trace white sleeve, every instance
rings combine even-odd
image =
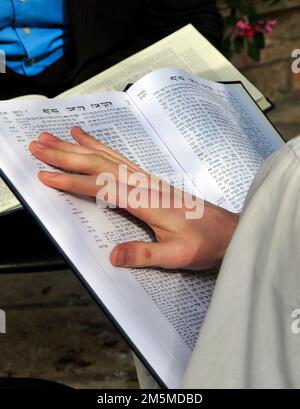
[[[239,225],[226,252],[209,309],[187,368],[182,387],[187,388],[300,388],[300,368],[297,358],[300,352],[300,266],[299,236],[300,228],[300,136],[283,147],[269,158],[258,173],[251,187],[244,206]]]

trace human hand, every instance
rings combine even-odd
[[[116,266],[131,267],[148,267],[153,266],[171,269],[179,268],[198,269],[210,268],[221,263],[230,240],[238,223],[239,216],[226,210],[194,196],[190,196],[188,206],[185,202],[181,208],[177,208],[173,205],[177,190],[173,188],[170,189],[171,193],[170,208],[162,208],[162,192],[159,187],[160,206],[154,209],[149,206],[134,208],[126,198],[116,196],[116,205],[125,200],[129,212],[149,225],[155,235],[157,242],[148,242],[134,241],[117,245],[113,250],[110,257],[111,263]],[[101,188],[97,182],[98,175],[109,172],[118,180],[120,165],[127,165],[129,174],[137,173],[144,174],[148,180],[151,176],[122,156],[86,133],[80,127],[73,127],[70,132],[77,144],[64,141],[46,132],[41,133],[38,141],[31,142],[29,148],[32,154],[38,159],[53,166],[69,171],[74,171],[79,174],[69,173],[40,171],[38,175],[41,182],[50,187],[64,191],[95,197]],[[190,203],[204,207],[203,216],[198,219],[186,219],[186,212],[191,210]],[[128,194],[135,186],[128,185]],[[148,191],[148,197],[151,197],[149,187],[145,187]]]

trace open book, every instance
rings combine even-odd
[[[256,87],[252,84],[215,48],[191,25],[187,25],[173,34],[138,53],[130,57],[79,85],[57,96],[62,97],[74,95],[82,95],[95,92],[103,92],[115,90],[119,91],[123,91],[127,84],[135,82],[144,75],[156,69],[170,66],[190,72],[200,76],[204,78],[216,81],[242,81],[248,91],[263,111],[268,109],[272,106]],[[0,214],[20,207],[20,203],[0,180]],[[18,98],[47,98],[42,95],[27,95]]]
[[[143,224],[120,209],[99,209],[93,199],[59,192],[43,185],[37,178],[37,171],[52,169],[33,157],[28,150],[28,143],[44,129],[70,141],[70,126],[78,125],[149,172],[164,177],[176,174],[185,177],[189,189],[211,202],[235,212],[240,211],[249,187],[257,171],[265,159],[283,144],[282,139],[245,89],[240,83],[224,84],[212,82],[177,69],[163,68],[146,75],[125,92],[100,93],[53,100],[17,100],[0,102],[0,166],[6,181],[17,195],[44,227],[86,287],[122,333],[138,356],[161,384],[170,388],[179,387],[194,346],[213,291],[216,277],[215,272],[166,271],[159,269],[123,269],[113,267],[109,261],[109,254],[116,243],[132,240],[152,240],[152,234]]]

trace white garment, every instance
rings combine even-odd
[[[300,387],[300,332],[295,331],[300,325],[292,315],[293,311],[300,308],[300,136],[277,151],[267,160],[258,173],[250,189],[243,209],[238,227],[227,250],[217,281],[212,300],[183,380],[182,388],[293,388]],[[158,386],[141,364],[137,363],[140,384],[143,389]]]
[[[300,335],[293,332],[295,320],[291,313],[300,306],[300,136],[287,144],[269,158],[258,173],[252,185],[246,200],[239,225],[226,252],[211,303],[186,372],[183,383],[183,388],[300,388]]]

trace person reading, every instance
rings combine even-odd
[[[299,366],[294,358],[299,352],[299,344],[297,335],[300,331],[299,267],[300,263],[298,247],[300,220],[299,207],[300,135],[278,150],[265,161],[252,184],[240,216],[204,201],[204,216],[197,220],[187,220],[182,209],[168,208],[132,208],[128,206],[128,211],[148,224],[156,235],[156,243],[134,242],[120,244],[113,249],[110,259],[113,265],[127,267],[157,266],[171,269],[187,267],[200,270],[194,274],[201,274],[201,269],[222,263],[212,301],[187,368],[182,386],[188,388],[296,388],[300,386]],[[97,173],[109,172],[118,177],[118,166],[127,164],[133,173],[144,171],[76,126],[71,132],[76,144],[64,141],[46,132],[42,133],[38,141],[31,142],[30,150],[35,157],[55,167],[65,169],[68,173],[41,171],[38,176],[41,182],[52,188],[84,195],[95,196],[100,187],[96,185]],[[159,387],[138,362],[139,379],[142,387]]]
[[[0,75],[0,99],[7,99],[30,94],[36,94],[52,97],[79,84],[125,58],[189,23],[193,24],[208,40],[218,47],[222,36],[223,22],[214,0],[132,0],[128,1],[116,0],[108,2],[93,0],[54,0],[50,2],[45,0],[2,0],[0,11],[0,48],[6,55],[6,72]],[[64,262],[44,236],[23,210],[0,218],[0,229],[6,237],[0,261],[0,271],[11,272],[21,272],[64,268]],[[31,243],[26,240],[25,233],[17,232],[18,240],[15,239],[19,224],[25,227],[22,231],[31,230]]]
[[[74,86],[173,32],[187,24],[191,23],[216,46],[220,46],[223,24],[214,0],[132,0],[128,1],[114,0],[107,2],[92,0],[54,0],[50,2],[45,0],[2,0],[0,12],[0,47],[6,56],[6,74],[0,76],[0,99],[6,99],[25,94],[42,94],[52,97]]]

